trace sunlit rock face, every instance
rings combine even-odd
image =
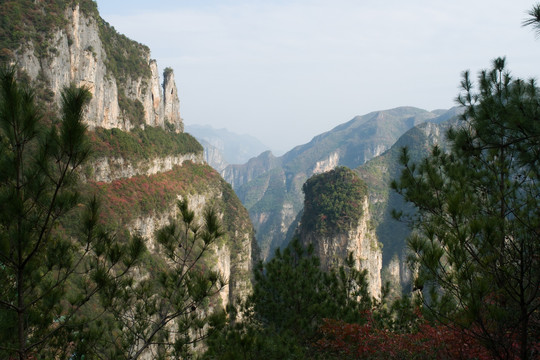
[[[191,153],[181,155],[160,157],[133,162],[120,157],[112,157],[114,158],[105,157],[99,158],[92,162],[92,172],[88,177],[89,180],[101,182],[108,182],[124,178],[128,178],[139,175],[152,175],[171,170],[175,166],[181,166],[185,161],[189,161],[203,165],[204,161],[202,153]]]
[[[313,245],[314,253],[320,260],[322,268],[326,270],[335,269],[345,264],[351,254],[357,270],[367,270],[368,276],[369,290],[372,296],[380,298],[381,294],[381,287],[382,251],[372,226],[368,197],[367,187],[354,171],[344,167],[339,167],[333,170],[313,176],[304,184],[303,189],[305,196],[303,212],[295,234],[304,245]]]
[[[28,42],[13,51],[13,63],[26,73],[34,84],[48,91],[52,105],[60,106],[62,90],[69,85],[84,86],[91,92],[92,98],[85,110],[84,119],[90,131],[99,128],[111,129],[116,128],[127,134],[137,127],[160,127],[178,133],[183,131],[183,122],[180,115],[180,103],[173,70],[166,67],[161,80],[156,61],[150,58],[150,49],[113,31],[103,37],[104,20],[97,15],[88,15],[76,4],[66,8],[62,25],[45,35],[50,45],[45,55],[37,53],[35,43]],[[159,257],[158,248],[154,240],[156,231],[178,215],[176,202],[172,201],[163,208],[144,213],[122,209],[123,201],[116,203],[111,198],[118,200],[120,196],[109,186],[128,187],[143,177],[151,190],[157,176],[165,175],[174,171],[208,173],[206,177],[199,177],[197,184],[182,184],[182,190],[172,194],[175,199],[186,198],[199,217],[207,206],[217,207],[225,229],[225,236],[213,249],[211,265],[228,280],[227,286],[220,295],[223,305],[245,298],[251,289],[251,273],[254,242],[253,229],[247,213],[228,186],[214,170],[212,174],[205,164],[203,151],[191,153],[173,154],[154,153],[150,158],[132,157],[114,153],[91,159],[90,163],[80,174],[83,181],[98,190],[108,203],[115,203],[109,207],[110,215],[123,211],[129,213],[117,225],[126,227],[133,234],[139,234],[145,238],[148,249]],[[112,43],[126,57],[115,59],[116,69],[112,70],[107,52]],[[134,60],[128,58],[129,50],[135,49],[137,69],[127,69]],[[135,114],[125,110],[125,102],[137,105]],[[168,185],[182,180],[169,176],[166,181]]]
[[[179,132],[183,131],[183,125],[179,110],[179,100],[172,70],[168,69],[164,75],[163,85],[161,86],[157,63],[150,58],[150,51],[145,46],[135,43],[143,57],[142,62],[147,67],[144,75],[133,77],[128,76],[121,80],[116,78],[107,66],[107,55],[101,39],[97,20],[84,14],[77,6],[67,8],[65,16],[67,24],[50,35],[51,51],[45,56],[38,58],[35,51],[35,45],[31,42],[24,44],[14,53],[16,62],[34,81],[39,78],[52,93],[53,101],[59,104],[61,100],[61,90],[71,84],[87,87],[92,94],[92,100],[86,110],[86,122],[90,127],[117,128],[129,130],[135,126],[165,126],[167,121]],[[137,114],[143,118],[141,125],[135,122],[132,115],[122,110],[119,101],[119,94],[134,102],[140,102],[144,114]]]
[[[324,235],[301,226],[300,224],[299,232],[300,240],[305,244],[313,244],[316,256],[320,259],[322,267],[326,269],[335,268],[339,266],[344,265],[349,253],[352,253],[357,270],[367,270],[370,294],[375,297],[380,298],[382,282],[381,280],[382,258],[382,251],[377,240],[375,233],[369,226],[370,218],[368,199],[366,197],[362,203],[363,213],[357,224],[345,231],[333,232],[329,232]]]

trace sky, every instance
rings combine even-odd
[[[186,124],[205,124],[256,137],[278,153],[307,142],[313,137],[351,119],[356,115],[403,106],[412,106],[428,110],[446,109],[454,107],[462,72],[469,69],[473,75],[490,66],[491,60],[505,55],[511,74],[523,78],[538,78],[540,74],[540,39],[531,28],[525,28],[521,25],[535,2],[519,0],[213,0],[96,0],[101,16],[119,32],[149,47],[161,71],[166,67],[173,67],[181,104],[181,115]]]

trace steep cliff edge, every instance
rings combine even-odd
[[[100,198],[108,200],[102,204],[103,219],[112,226],[127,226],[131,233],[137,233],[143,236],[151,253],[157,256],[153,233],[177,215],[176,201],[183,198],[188,199],[191,208],[200,216],[205,207],[210,206],[216,209],[225,230],[225,234],[214,249],[214,260],[208,265],[218,269],[228,281],[226,289],[220,294],[223,300],[223,305],[236,303],[240,299],[244,299],[251,290],[251,278],[252,264],[256,257],[255,251],[256,247],[253,229],[247,212],[230,186],[210,166],[187,161],[181,166],[175,166],[169,171],[158,173],[152,176],[140,175],[107,182],[89,182],[91,191],[100,194]]]
[[[228,164],[225,160],[221,151],[203,139],[197,139],[204,148],[204,158],[207,163],[219,172],[220,172],[228,166]]]
[[[89,165],[80,171],[87,191],[101,194],[104,222],[114,230],[127,228],[132,233],[140,233],[146,240],[151,256],[159,257],[153,242],[154,232],[177,214],[176,203],[179,198],[187,199],[199,213],[207,206],[214,207],[221,218],[225,232],[214,252],[212,263],[207,265],[219,270],[228,281],[227,289],[221,295],[224,305],[245,297],[252,287],[250,281],[254,244],[254,233],[248,214],[230,187],[217,172],[204,163],[202,146],[190,135],[183,132],[183,124],[180,114],[180,103],[172,69],[165,68],[161,84],[156,61],[151,59],[149,48],[118,33],[99,16],[96,3],[90,0],[37,1],[21,0],[0,3],[0,10],[7,20],[0,27],[0,60],[14,64],[22,70],[22,77],[37,89],[37,97],[54,111],[61,99],[61,89],[71,84],[88,88],[93,95],[84,115],[93,149]]]
[[[91,105],[87,108],[86,121],[90,127],[117,128],[126,130],[145,125],[165,127],[167,123],[178,131],[183,131],[183,126],[179,111],[179,102],[173,71],[167,67],[163,74],[163,84],[161,85],[156,61],[151,59],[149,48],[117,33],[114,28],[100,18],[95,3],[89,0],[56,2],[54,5],[47,2],[36,3],[24,0],[17,5],[19,12],[23,12],[20,24],[23,34],[11,42],[3,41],[2,54],[25,71],[29,78],[43,88],[49,89],[44,96],[53,103],[60,104],[60,90],[70,84],[87,87],[92,93]],[[41,16],[54,19],[46,24],[47,28],[41,29],[33,18],[23,18],[36,10],[41,11]],[[6,11],[12,10],[7,4]],[[11,38],[18,35],[8,34]]]
[[[382,251],[374,231],[371,226],[367,189],[365,183],[350,169],[343,167],[339,167],[333,170],[311,177],[305,184],[303,188],[305,196],[303,213],[297,231],[297,235],[303,244],[313,244],[316,256],[320,258],[322,267],[326,269],[334,268],[343,264],[351,252],[356,266],[360,270],[367,270],[368,274],[369,290],[372,296],[380,298],[381,294],[381,283]]]

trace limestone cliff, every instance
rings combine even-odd
[[[381,279],[382,259],[382,252],[373,229],[369,227],[369,208],[367,199],[366,197],[362,205],[364,212],[364,216],[362,216],[358,224],[347,231],[324,235],[305,229],[300,230],[300,239],[305,244],[314,244],[315,251],[315,255],[321,259],[321,265],[325,268],[334,268],[343,264],[349,253],[351,252],[359,270],[367,270],[368,274],[369,292],[375,297],[380,298],[382,283]]]
[[[130,161],[122,157],[103,157],[96,160],[92,163],[92,170],[87,179],[99,182],[109,182],[124,178],[128,178],[139,175],[151,175],[172,170],[174,166],[181,166],[185,161],[189,161],[203,165],[204,161],[201,153],[189,153],[187,154],[181,154],[174,156],[157,157],[152,159],[135,161]]]
[[[327,156],[327,158],[321,160],[316,162],[311,171],[312,174],[317,174],[329,171],[333,169],[337,166],[338,166],[340,157],[339,152],[335,151],[337,152],[333,152]]]
[[[200,219],[205,208],[211,206],[217,210],[225,231],[225,235],[212,250],[213,254],[210,266],[219,271],[227,280],[227,285],[220,293],[223,305],[234,304],[240,299],[244,299],[251,292],[251,278],[253,251],[255,244],[253,229],[247,213],[230,187],[216,172],[207,165],[187,162],[181,166],[175,166],[171,171],[163,172],[155,177],[137,176],[127,179],[121,179],[106,183],[93,183],[92,186],[105,198],[111,201],[104,205],[104,217],[113,223],[125,224],[131,233],[138,233],[144,237],[150,253],[158,255],[154,237],[156,231],[178,215],[176,200],[186,198],[191,209],[195,211],[196,217]],[[169,187],[165,190],[151,186],[147,187],[146,193],[135,196],[134,191],[150,180],[150,184],[165,181]],[[148,206],[140,206],[140,202],[153,204]]]
[[[316,256],[320,258],[321,264],[325,269],[334,268],[343,264],[351,252],[356,265],[359,270],[367,270],[368,274],[369,289],[372,296],[380,298],[381,292],[382,251],[371,224],[367,192],[364,182],[351,170],[343,167],[339,167],[334,170],[311,177],[303,187],[305,193],[304,210],[297,230],[297,234],[303,244],[313,244]]]
[[[183,126],[179,111],[179,100],[172,70],[166,68],[162,86],[160,82],[160,78],[156,61],[150,58],[150,50],[145,46],[130,40],[119,34],[96,14],[81,11],[79,3],[66,4],[62,26],[50,29],[48,33],[41,36],[49,43],[45,53],[37,51],[38,45],[32,37],[13,51],[12,61],[22,68],[34,82],[45,88],[49,89],[52,102],[58,104],[61,98],[61,90],[68,85],[86,86],[93,95],[90,105],[87,109],[86,120],[90,127],[117,128],[128,130],[134,127],[147,125],[164,127],[167,122],[171,123],[177,131],[183,131]]]
[[[149,48],[120,34],[99,16],[96,3],[90,0],[39,1],[21,0],[15,4],[0,3],[2,14],[16,14],[11,24],[0,26],[0,58],[15,64],[37,89],[38,98],[53,108],[60,103],[62,89],[70,84],[87,87],[93,95],[83,117],[89,126],[90,143],[93,149],[90,164],[80,172],[88,191],[101,194],[103,221],[115,230],[127,227],[133,233],[141,233],[147,240],[147,246],[152,254],[158,257],[153,242],[154,232],[176,214],[176,200],[187,197],[199,213],[204,206],[214,206],[221,216],[226,235],[215,249],[215,260],[213,264],[229,281],[228,289],[222,295],[225,304],[246,296],[250,289],[250,270],[252,265],[253,229],[246,211],[230,187],[218,174],[204,163],[202,146],[188,134],[184,133],[177,88],[172,69],[166,67],[161,84],[157,62],[151,59]]]

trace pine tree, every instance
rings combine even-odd
[[[528,13],[529,17],[529,18],[523,21],[523,26],[532,26],[538,35],[540,35],[540,4],[536,3],[531,9]]]
[[[465,72],[458,101],[465,109],[460,126],[447,132],[452,151],[445,153],[435,146],[430,156],[416,164],[410,162],[407,150],[403,149],[401,161],[404,167],[401,177],[392,187],[417,209],[417,213],[409,217],[414,233],[407,241],[416,278],[416,287],[424,291],[426,309],[440,321],[452,327],[457,327],[480,340],[491,350],[495,358],[509,359],[518,351],[522,360],[531,358],[533,344],[539,340],[540,281],[540,95],[535,82],[512,78],[505,68],[505,60],[500,58],[494,61],[492,70],[480,72],[477,92],[474,88],[469,73]]]
[[[210,338],[209,349],[204,358],[210,359],[223,358],[266,359],[294,359],[315,358],[319,356],[313,347],[324,318],[330,318],[356,323],[365,321],[365,312],[372,308],[372,299],[368,293],[367,272],[356,270],[352,255],[345,261],[347,265],[327,272],[321,268],[319,259],[313,255],[313,246],[304,247],[296,237],[283,252],[278,249],[272,259],[267,264],[259,263],[255,271],[254,292],[242,309],[240,319],[236,318],[233,310],[230,315],[231,323],[225,331]]]
[[[67,358],[75,351],[79,325],[91,320],[82,316],[87,307],[98,302],[100,295],[113,297],[126,278],[121,276],[132,266],[144,247],[140,238],[121,245],[99,228],[98,202],[95,198],[85,202],[78,189],[77,171],[88,157],[89,149],[85,134],[86,128],[82,121],[84,107],[90,97],[88,90],[69,86],[62,92],[61,120],[43,118],[31,89],[17,82],[14,68],[3,68],[0,73],[0,345],[0,358],[31,359],[38,355],[44,358]],[[72,232],[62,227],[71,218]],[[87,338],[90,344],[95,339]]]
[[[135,360],[150,355],[156,359],[187,358],[193,355],[194,346],[207,337],[209,326],[221,321],[224,314],[217,298],[220,291],[224,288],[226,281],[219,272],[211,268],[213,247],[224,234],[216,211],[212,208],[208,208],[204,211],[202,222],[198,220],[193,210],[189,209],[187,199],[178,201],[179,215],[177,219],[171,219],[170,223],[157,231],[155,238],[160,257],[147,258],[146,269],[142,269],[140,278],[125,288],[115,303],[112,313],[114,317],[114,325],[110,333],[110,340],[101,344],[100,349],[96,349],[96,353],[102,358]]]

